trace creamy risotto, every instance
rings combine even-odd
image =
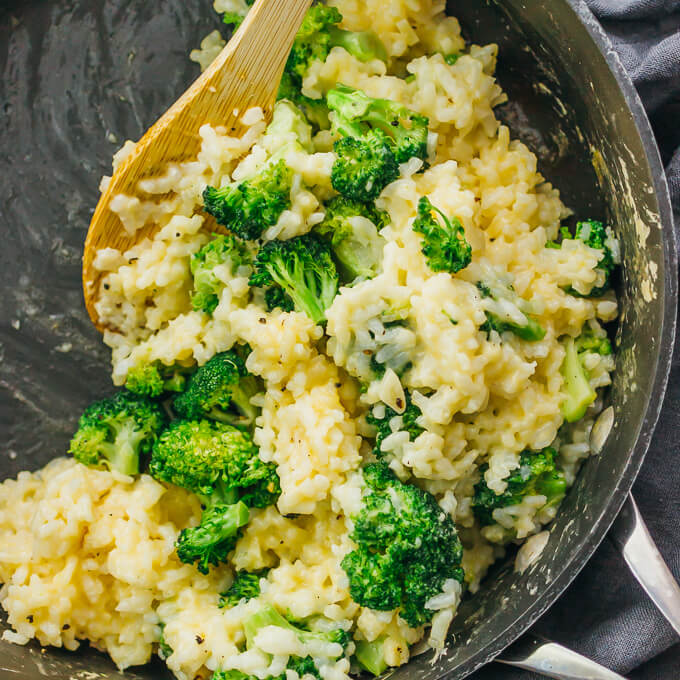
[[[75,648],[86,639],[123,669],[160,656],[177,677],[226,680],[315,678],[337,680],[406,663],[416,642],[441,650],[460,599],[477,590],[491,564],[551,521],[589,451],[589,434],[615,363],[604,325],[618,316],[610,278],[620,255],[612,229],[563,205],[558,192],[539,174],[535,155],[498,122],[493,109],[507,100],[494,78],[497,47],[467,44],[441,0],[332,0],[309,11],[288,64],[271,124],[257,107],[241,113],[246,133],[234,139],[225,128],[203,126],[199,156],[140,183],[140,198],[118,195],[111,205],[128,232],[157,224],[155,233],[125,253],[105,248],[95,258],[102,275],[96,307],[112,357],[112,378],[120,393],[88,407],[67,456],[0,486],[0,600],[11,626],[4,639]],[[225,43],[216,31],[190,56],[205,69]],[[251,2],[215,0],[215,9],[237,25]],[[129,141],[114,158],[114,169],[135,145]]]

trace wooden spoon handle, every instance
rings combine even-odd
[[[211,65],[143,136],[132,152],[119,167],[98,202],[86,239],[83,260],[83,286],[86,308],[95,325],[102,330],[94,305],[98,293],[100,274],[93,266],[96,253],[101,248],[110,247],[124,252],[155,231],[157,225],[148,225],[131,235],[126,232],[118,217],[109,207],[112,198],[119,193],[136,196],[138,180],[160,174],[169,162],[182,162],[196,157],[200,149],[199,128],[205,124],[226,126],[235,137],[245,132],[239,119],[248,108],[260,106],[268,118],[275,102],[281,76],[294,37],[312,0],[257,0],[240,28]]]
[[[229,102],[238,102],[241,107],[264,106],[269,102],[274,103],[278,89],[278,84],[294,38],[307,11],[311,4],[311,0],[258,0],[235,35],[215,61],[216,65],[216,74],[211,84],[226,95],[225,110],[228,111]],[[276,85],[272,89],[272,79]]]
[[[144,136],[138,146],[151,147],[145,157],[145,164],[140,168],[147,177],[160,159],[164,162],[185,160],[195,157],[200,148],[198,130],[203,124],[233,126],[232,119],[238,119],[249,107],[260,106],[268,117],[275,102],[278,86],[294,37],[312,0],[257,0],[241,26],[220,54],[206,70]],[[163,149],[166,141],[164,131],[172,142],[172,147]],[[177,138],[177,131],[182,131],[181,137]]]

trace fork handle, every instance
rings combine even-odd
[[[507,649],[494,661],[537,673],[555,680],[626,680],[624,677],[577,653],[559,644],[541,639],[531,634],[526,634]]]
[[[646,526],[632,495],[629,495],[609,535],[621,552],[630,570],[651,599],[678,634],[680,636],[680,587],[665,562],[654,542]]]

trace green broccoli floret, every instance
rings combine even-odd
[[[216,670],[211,677],[211,680],[260,680],[256,675],[249,675],[241,671],[234,669],[225,671],[221,670]],[[286,680],[286,674],[285,671],[277,676],[268,676],[263,680]]]
[[[325,61],[331,49],[336,46],[341,47],[361,61],[365,62],[375,59],[387,61],[387,53],[384,46],[373,31],[354,32],[341,29],[337,26],[342,20],[342,14],[334,7],[318,4],[309,9],[296,36],[284,71],[301,83],[313,61]]]
[[[310,8],[299,30],[288,58],[279,89],[278,98],[290,100],[302,109],[310,122],[320,129],[330,128],[329,112],[324,98],[313,99],[302,94],[302,81],[312,63],[316,61],[325,61],[331,49],[337,46],[342,47],[359,60],[365,62],[375,59],[387,61],[387,54],[384,46],[372,31],[353,32],[340,29],[337,25],[341,22],[342,16],[336,8],[319,4]]]
[[[207,187],[203,194],[205,210],[240,238],[246,240],[255,240],[261,237],[263,232],[277,222],[282,212],[290,207],[290,194],[293,176],[293,172],[285,163],[285,156],[291,151],[311,152],[313,148],[311,136],[311,127],[300,109],[289,101],[278,101],[274,108],[271,121],[259,143],[268,152],[269,157],[265,164],[251,176],[242,180],[240,184],[231,183],[219,189]]]
[[[291,206],[290,193],[293,175],[292,170],[286,166],[284,159],[269,163],[256,174],[237,185],[229,184],[221,188],[208,186],[203,193],[204,207],[218,222],[228,228],[239,237],[245,240],[254,240],[259,238],[266,229],[277,222],[282,212]]]
[[[377,59],[384,62],[388,62],[388,56],[384,45],[378,37],[373,31],[350,31],[341,29],[336,26],[331,26],[328,31],[330,38],[329,47],[342,47],[350,54],[362,62],[367,62]]]
[[[317,631],[306,630],[295,625],[276,611],[271,605],[265,604],[261,609],[250,616],[242,623],[246,638],[246,650],[258,649],[254,639],[262,628],[273,626],[294,632],[302,644],[319,643],[329,643],[338,645],[337,655],[333,660],[338,659],[343,656],[350,641],[349,633],[340,628],[332,628],[332,621],[324,620],[323,630]],[[311,656],[302,657],[293,655],[289,657],[286,668],[294,671],[301,677],[305,675],[311,675],[321,680],[321,676],[314,660]],[[255,677],[235,670],[229,671],[217,671],[212,675],[213,680],[258,680]],[[280,676],[270,677],[265,680],[287,680],[285,671]]]
[[[323,630],[305,630],[294,625],[269,604],[265,604],[262,608],[243,621],[247,649],[256,649],[255,638],[261,629],[270,626],[274,626],[294,632],[303,645],[314,641],[336,644],[340,647],[336,658],[342,656],[351,639],[349,633],[340,627],[331,628],[325,625]],[[294,663],[300,664],[299,658],[293,657]],[[330,620],[325,623],[330,624]]]
[[[293,670],[298,674],[300,678],[305,675],[312,675],[318,680],[322,680],[321,675],[312,657],[308,655],[305,657],[291,657],[286,667]]]
[[[262,462],[249,434],[240,429],[218,422],[202,420],[198,421],[175,421],[164,431],[154,447],[149,471],[155,478],[184,488],[198,495],[206,502],[233,498],[237,489],[236,496],[250,507],[264,508],[276,501],[280,492],[279,481],[273,464]]]
[[[545,507],[559,504],[566,492],[566,482],[563,472],[557,469],[555,459],[556,453],[553,448],[548,447],[539,452],[525,451],[520,455],[520,466],[506,478],[507,486],[505,493],[497,494],[488,487],[484,478],[484,472],[489,469],[486,464],[481,467],[482,479],[475,485],[472,506],[474,514],[483,527],[494,523],[493,513],[494,509],[518,505],[525,496],[542,495],[546,497]]]
[[[248,523],[250,516],[248,507],[241,501],[233,503],[218,503],[205,509],[202,515],[200,524],[196,527],[185,529],[179,535],[176,546],[176,551],[180,561],[190,564],[196,562],[198,570],[202,573],[207,574],[209,570],[209,565],[217,566],[220,562],[225,562],[228,555],[234,548],[239,536],[239,529]]]
[[[219,605],[220,608],[237,606],[241,601],[248,601],[260,595],[260,580],[265,577],[270,569],[261,569],[261,570],[250,572],[242,570],[237,572],[234,580],[230,587],[225,592],[221,594]]]
[[[497,282],[477,282],[477,288],[483,296],[500,303],[509,303],[516,308],[516,315],[512,315],[507,311],[499,307],[497,312],[485,311],[487,321],[479,329],[489,334],[495,330],[499,335],[507,331],[511,332],[520,338],[529,342],[540,341],[547,332],[530,316],[528,304],[516,294],[512,287],[503,285]],[[521,317],[522,321],[518,321],[517,316]]]
[[[286,668],[297,671],[300,677],[306,673],[313,674],[318,680],[322,680],[312,658],[308,656],[303,659],[299,657],[291,656]],[[224,671],[219,670],[212,674],[211,680],[261,680],[256,676],[247,674],[237,670],[233,669],[234,670]],[[285,671],[277,676],[267,676],[264,680],[286,680],[287,676]]]
[[[242,672],[235,669],[229,670],[217,670],[211,675],[211,680],[257,680],[255,676],[250,676]],[[267,680],[284,680],[285,675],[283,674],[275,679],[272,675],[265,679]]]
[[[285,72],[291,74],[296,80],[301,81],[313,61],[325,61],[332,46],[329,29],[342,21],[342,14],[334,7],[318,4],[309,9],[297,33],[285,67]]]
[[[560,248],[563,240],[575,239],[580,240],[589,247],[602,252],[602,256],[596,267],[604,272],[605,276],[604,284],[594,288],[586,295],[581,294],[572,287],[567,288],[567,292],[573,296],[592,298],[601,297],[611,286],[613,273],[620,262],[619,245],[618,241],[614,236],[612,230],[601,222],[594,220],[585,220],[577,223],[574,236],[566,227],[560,228],[561,242],[549,241],[545,247]]]
[[[331,180],[333,188],[344,196],[356,201],[369,202],[375,200],[384,188],[399,177],[399,167],[385,135],[379,129],[368,132],[360,138],[352,137],[342,137],[334,143],[334,150],[337,156],[331,171]]]
[[[349,634],[341,628],[333,628],[330,620],[323,620],[323,630],[315,631],[307,630],[297,626],[292,623],[269,604],[265,604],[262,608],[245,620],[243,624],[246,640],[246,650],[252,650],[257,649],[255,639],[259,631],[263,628],[273,626],[294,632],[302,644],[319,643],[329,643],[338,645],[336,660],[344,655],[350,640]],[[312,656],[299,657],[294,655],[289,657],[286,668],[297,672],[300,677],[304,675],[311,675],[321,680],[321,675]],[[212,675],[212,680],[258,680],[254,677],[237,670],[217,671]],[[280,676],[270,676],[264,680],[285,680],[286,676],[285,670]]]
[[[526,315],[527,323],[518,324],[513,322],[504,321],[497,315],[486,311],[487,321],[479,328],[488,334],[492,331],[496,331],[499,335],[507,331],[511,332],[524,340],[532,342],[541,340],[545,335],[545,330],[534,320],[530,317]]]
[[[250,507],[265,507],[275,502],[281,490],[274,465],[262,462],[258,455],[258,451],[248,434],[232,426],[207,420],[195,421],[174,421],[162,434],[154,446],[150,466],[151,475],[161,481],[174,484],[197,494],[205,508],[199,526],[183,530],[177,540],[177,553],[180,560],[187,563],[196,562],[200,572],[207,573],[210,566],[224,562],[236,543],[240,528],[248,522]]]
[[[588,408],[595,400],[597,395],[594,389],[590,386],[588,373],[583,362],[587,353],[595,353],[606,357],[612,353],[611,343],[606,336],[596,336],[591,329],[587,328],[577,339],[567,338],[564,344],[566,354],[560,370],[564,381],[562,390],[564,395],[564,399],[561,406],[561,412],[567,422],[576,422],[584,416]]]
[[[392,100],[371,98],[360,90],[339,84],[335,88],[329,91],[326,98],[329,108],[334,112],[333,129],[344,137],[352,137],[360,139],[370,131],[380,130],[388,141],[398,163],[403,163],[414,157],[427,160],[428,118],[411,110]]]
[[[600,287],[591,291],[587,297],[596,297],[600,296],[611,287],[611,276],[616,267],[616,261],[619,256],[614,254],[618,251],[618,244],[614,245],[614,239],[610,229],[608,230],[601,222],[593,220],[587,220],[576,223],[575,238],[582,241],[591,248],[602,251],[602,257],[598,263],[597,268],[605,271],[605,283]]]
[[[192,375],[184,392],[176,397],[173,403],[173,407],[178,416],[184,419],[200,419],[205,417],[238,426],[251,426],[258,414],[257,408],[251,404],[251,398],[261,390],[257,378],[247,371],[244,360],[234,351],[227,351],[215,355]]]
[[[155,398],[167,392],[179,392],[183,390],[186,383],[187,375],[194,369],[177,365],[167,366],[159,361],[141,363],[129,370],[126,378],[125,389],[138,395]]]
[[[431,494],[414,486],[402,483],[384,462],[368,464],[363,472],[367,488],[360,512],[352,517],[354,528],[351,537],[358,547],[344,557],[341,565],[349,577],[351,598],[360,605],[383,611],[400,608],[400,616],[410,627],[417,627],[430,621],[435,613],[424,606],[434,596],[442,592],[445,581],[452,579],[463,582],[463,571],[461,567],[462,547],[452,520],[442,509]]]
[[[249,264],[251,260],[249,251],[244,244],[231,234],[223,235],[214,234],[214,238],[192,256],[190,265],[193,278],[193,292],[191,298],[193,309],[197,311],[203,311],[209,314],[213,313],[219,302],[219,294],[225,284],[215,275],[215,268],[222,265],[228,265],[231,275],[243,264]]]
[[[255,272],[249,280],[250,286],[263,287],[277,286],[292,299],[296,311],[306,313],[317,325],[325,320],[325,312],[332,302],[338,290],[338,276],[328,245],[314,234],[306,234],[284,241],[269,241],[259,251],[254,262]]]
[[[242,24],[244,20],[246,15],[242,15],[236,12],[225,12],[222,16],[222,20],[225,25],[231,26],[234,31]]]
[[[589,352],[599,354],[603,356],[607,356],[612,354],[612,348],[611,343],[606,334],[597,335],[591,326],[586,326],[582,331],[581,335],[576,338],[575,343],[576,349],[578,353]]]
[[[231,27],[235,30],[239,27],[246,17],[250,7],[253,5],[255,0],[243,0],[244,6],[237,11],[231,11],[223,13],[222,18],[223,23]]]
[[[452,273],[458,272],[470,265],[472,254],[472,249],[465,237],[465,231],[459,220],[454,217],[449,219],[425,197],[421,197],[418,204],[418,215],[413,223],[413,230],[423,236],[423,242],[422,251],[426,258],[430,269],[436,272],[444,271]],[[438,213],[442,220],[442,224],[432,212]]]
[[[96,402],[87,407],[79,419],[77,430],[71,441],[69,451],[79,463],[93,467],[102,467],[128,475],[137,475],[140,470],[140,457],[149,453],[157,439],[167,424],[167,417],[161,406],[147,397],[134,394],[124,389],[111,397]]]
[[[382,404],[373,407],[366,417],[367,423],[376,427],[377,431],[374,449],[374,455],[378,458],[383,458],[385,454],[381,449],[382,441],[396,431],[404,431],[408,433],[410,441],[414,441],[425,430],[415,422],[422,414],[421,409],[411,401],[410,393],[405,391],[406,404],[403,413],[398,413],[389,406]],[[399,427],[394,431],[395,418],[399,418]],[[380,417],[375,414],[379,413]]]
[[[387,212],[375,208],[372,204],[362,203],[348,199],[343,196],[337,196],[327,203],[325,207],[326,211],[324,219],[314,230],[330,244],[344,282],[349,283],[359,278],[364,279],[371,278],[377,274],[380,268],[385,240],[377,233],[390,221]],[[366,220],[352,220],[356,217],[362,217]]]
[[[594,389],[590,386],[587,372],[582,361],[573,338],[569,338],[565,344],[565,357],[560,370],[563,377],[563,389],[564,399],[561,406],[561,412],[567,422],[576,422],[584,416],[589,405],[595,401],[597,395]]]
[[[326,104],[325,98],[313,99],[302,94],[301,89],[301,83],[295,76],[288,72],[284,72],[281,80],[277,97],[280,100],[288,100],[294,103],[297,107],[303,111],[308,121],[318,129],[326,129],[330,128],[329,110]]]
[[[366,670],[375,676],[379,676],[387,669],[388,665],[384,656],[384,636],[373,641],[361,640],[355,642],[355,659],[362,669]]]
[[[273,287],[265,290],[265,300],[267,311],[272,311],[277,308],[278,308],[285,312],[289,312],[294,311],[295,307],[291,298],[279,287]]]
[[[334,143],[334,150],[338,156],[332,168],[331,181],[336,191],[353,200],[364,202],[373,201],[387,185],[399,177],[399,164],[414,156],[424,160],[427,155],[428,119],[392,101],[384,99],[373,99],[362,92],[340,84],[328,92],[326,101],[333,114],[332,128],[341,137]]]
[[[125,386],[129,391],[140,396],[157,397],[161,395],[165,390],[165,382],[155,361],[149,363],[142,363],[132,368],[127,374]]]

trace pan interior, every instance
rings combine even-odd
[[[109,171],[108,159],[125,138],[137,138],[143,128],[160,115],[196,74],[186,54],[220,23],[201,0],[169,0],[159,5],[140,0],[99,2],[84,6],[64,0],[27,0],[0,11],[0,61],[5,74],[0,89],[5,114],[0,122],[0,218],[5,227],[0,270],[4,294],[0,300],[0,415],[6,442],[0,457],[0,478],[15,476],[21,469],[36,469],[65,450],[78,412],[108,387],[108,356],[84,310],[80,285],[80,257],[85,233],[96,200],[99,177]],[[603,453],[589,460],[551,529],[551,537],[537,564],[518,575],[509,561],[491,574],[482,590],[463,604],[454,623],[455,644],[433,664],[428,654],[393,672],[393,678],[462,677],[499,651],[535,619],[570,580],[604,534],[641,464],[662,395],[672,332],[675,294],[671,237],[665,197],[659,199],[646,153],[652,138],[642,140],[624,94],[598,48],[566,0],[536,0],[529,11],[521,0],[505,0],[502,4],[450,1],[449,12],[460,18],[467,39],[482,44],[495,41],[501,47],[497,77],[511,100],[498,110],[501,118],[538,156],[542,173],[560,189],[565,204],[579,212],[613,223],[623,243],[624,271],[618,286],[623,314],[618,333],[618,366],[609,398],[617,418]],[[88,648],[74,654],[53,650],[43,654],[36,644],[19,647],[0,641],[0,678],[6,668],[12,678],[69,678],[84,670],[112,678],[118,676],[109,660]],[[161,665],[127,672],[127,677],[162,677]]]

